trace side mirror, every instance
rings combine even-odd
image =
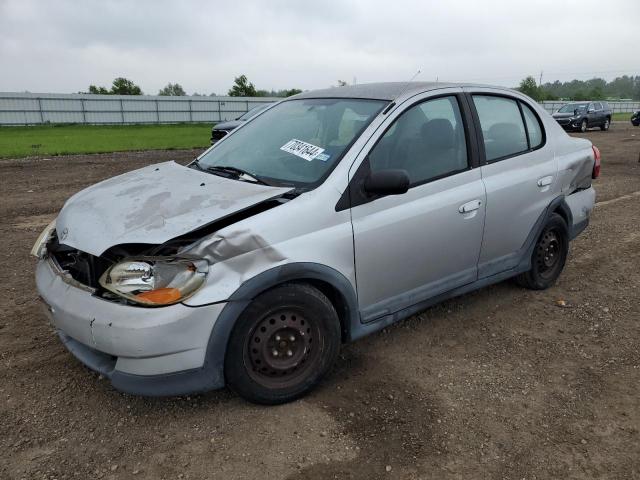
[[[369,174],[365,181],[364,186],[365,191],[369,194],[382,195],[396,195],[406,193],[408,190],[410,182],[409,176],[405,170],[397,169],[386,169],[384,170],[374,171]]]
[[[595,109],[593,108],[589,108],[587,113],[591,113],[595,112]]]
[[[576,116],[580,115],[580,109],[574,109],[574,115]]]

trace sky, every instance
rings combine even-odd
[[[640,0],[392,0],[228,0],[0,0],[0,91],[73,93],[87,90],[90,83],[110,87],[113,78],[123,76],[136,82],[146,94],[155,94],[169,82],[178,83],[188,92],[226,94],[237,75],[245,74],[258,89],[325,88],[343,80],[348,82],[405,81],[420,70],[417,81],[470,81],[515,87],[527,74],[548,81],[602,77],[608,79],[624,74],[640,74],[640,57],[637,37],[640,20]]]

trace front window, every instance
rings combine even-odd
[[[320,98],[322,99],[301,99],[285,101],[270,109],[209,150],[198,159],[198,165],[204,169],[214,167],[231,167],[242,170],[266,183],[274,185],[310,188],[321,182],[339,161],[348,148],[388,102],[377,100]]]
[[[565,105],[559,109],[559,113],[574,113],[575,110],[586,110],[588,105],[587,103],[577,103],[573,104],[567,104]]]
[[[378,142],[369,155],[370,167],[372,171],[388,169],[404,169],[410,178],[410,185],[414,186],[444,177],[468,169],[468,163],[465,132],[457,99],[453,95],[425,101],[410,108],[400,116]]]

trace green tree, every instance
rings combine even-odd
[[[169,82],[164,88],[159,91],[158,95],[163,96],[185,96],[186,93],[180,84],[177,83],[173,84]]]
[[[94,94],[101,94],[105,95],[106,94],[110,94],[109,90],[108,90],[104,87],[100,86],[90,85],[88,91],[89,89],[89,93]]]
[[[520,82],[520,84],[517,88],[517,90],[526,95],[537,101],[543,100],[543,93],[537,85],[536,80],[532,76],[528,76]]]
[[[571,100],[579,101],[583,101],[590,100],[589,96],[588,92],[587,94],[584,90],[578,90],[571,96]]]
[[[293,88],[292,89],[284,90],[280,91],[278,96],[287,97],[299,94],[299,93],[303,93],[301,89]]]
[[[228,92],[228,96],[242,96],[253,97],[257,96],[257,92],[255,87],[252,83],[248,81],[247,77],[244,74],[234,79],[234,84]]]
[[[142,91],[140,87],[136,85],[133,81],[122,77],[117,77],[119,78],[114,79],[111,89],[111,93],[118,95],[142,95]]]
[[[590,100],[604,100],[605,96],[603,90],[600,86],[595,86],[590,90],[588,95]]]

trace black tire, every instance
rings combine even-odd
[[[535,290],[540,290],[548,288],[553,285],[562,272],[568,255],[569,241],[568,228],[564,219],[559,215],[554,213],[550,217],[534,247],[531,260],[531,269],[519,275],[516,279],[517,283],[523,287]]]
[[[600,127],[601,130],[604,131],[608,131],[610,127],[610,120],[608,117],[604,120],[606,121]]]
[[[254,403],[271,405],[284,403],[297,399],[313,389],[331,367],[338,355],[341,341],[340,322],[335,309],[327,297],[317,289],[307,284],[283,284],[265,292],[254,299],[237,320],[230,338],[225,358],[225,373],[227,384],[242,397]]]
[[[580,132],[584,133],[587,131],[588,127],[588,123],[586,119],[583,119],[580,125],[580,129],[579,127]]]

